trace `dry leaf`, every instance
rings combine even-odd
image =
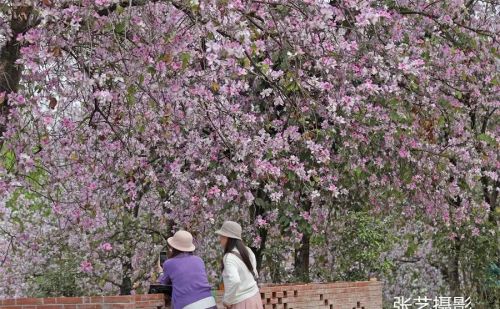
[[[49,104],[49,108],[53,110],[56,108],[57,104],[57,100],[53,97],[51,97],[50,100]]]
[[[166,63],[170,63],[172,60],[172,55],[168,53],[167,53],[165,54],[161,57],[161,60]]]
[[[62,55],[62,51],[60,47],[57,46],[51,49],[53,50],[51,51],[54,56],[57,57],[58,57]]]
[[[220,89],[220,85],[218,83],[214,82],[211,85],[211,89],[214,93],[218,93],[218,92]]]

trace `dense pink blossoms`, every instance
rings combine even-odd
[[[275,244],[294,250],[296,244],[331,232],[330,213],[360,206],[380,212],[401,210],[409,218],[422,214],[432,223],[456,226],[452,239],[478,233],[477,225],[488,219],[498,200],[498,100],[497,43],[498,18],[488,3],[479,1],[276,1],[211,0],[201,1],[124,1],[80,1],[50,0],[35,1],[37,25],[16,38],[22,46],[18,64],[24,67],[20,90],[9,94],[10,115],[5,120],[4,164],[0,165],[0,252],[8,252],[0,272],[1,294],[26,294],[24,260],[33,260],[35,272],[58,257],[57,251],[74,253],[81,271],[96,279],[87,289],[98,292],[136,287],[148,281],[160,246],[173,228],[186,228],[193,232],[212,272],[216,271],[217,248],[211,232],[226,217],[243,222],[251,244],[258,248]],[[1,16],[0,38],[9,38],[8,17]]]

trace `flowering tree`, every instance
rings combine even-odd
[[[455,250],[460,250],[461,236],[479,233],[477,226],[488,220],[498,226],[495,214],[498,192],[498,79],[496,65],[498,18],[494,4],[478,1],[244,1],[181,1],[43,0],[4,4],[2,15],[2,66],[9,69],[2,83],[3,166],[0,187],[4,198],[0,208],[7,251],[1,277],[11,281],[23,255],[8,249],[13,246],[39,261],[37,266],[50,265],[61,252],[76,260],[96,291],[112,285],[124,294],[148,280],[158,247],[174,228],[187,228],[200,240],[212,232],[215,223],[229,216],[244,222],[261,269],[277,255],[293,262],[293,278],[311,280],[310,269],[334,263],[325,238],[339,227],[331,221],[345,213],[368,209],[381,215],[400,210],[408,218],[422,216],[432,225],[445,224]],[[458,254],[451,254],[452,264],[443,266],[453,290],[458,292]],[[204,257],[214,262],[218,252],[200,243]],[[271,273],[272,281],[289,280]]]

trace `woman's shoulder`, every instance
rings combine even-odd
[[[246,248],[249,255],[251,257],[255,258],[255,255],[253,251],[250,247],[246,246],[245,248]]]
[[[166,264],[173,264],[191,262],[199,262],[204,263],[202,259],[198,256],[190,254],[188,255],[177,256],[166,260],[165,263]]]
[[[241,256],[238,250],[236,249],[233,250],[224,254],[224,260],[229,259],[227,260],[233,261],[237,261],[241,260]],[[253,252],[249,247],[244,247],[247,249],[249,256],[254,257],[255,257],[254,253]]]
[[[196,255],[192,255],[192,259],[201,263],[204,264],[204,262],[202,258]]]
[[[183,257],[191,261],[194,261],[203,263],[203,259],[200,257],[196,255],[192,254],[188,255],[184,256],[186,257]]]
[[[239,255],[238,251],[232,251],[224,254],[223,259],[224,262],[233,262],[239,260],[238,254]]]
[[[196,255],[193,255],[192,258],[192,263],[197,265],[198,267],[205,268],[205,264],[204,260],[200,257]]]

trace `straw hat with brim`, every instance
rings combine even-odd
[[[193,242],[193,238],[191,234],[189,232],[180,230],[176,232],[173,237],[167,238],[167,242],[171,247],[180,251],[186,252],[190,252],[194,251],[196,247],[194,246]]]
[[[241,240],[242,229],[240,225],[236,222],[232,221],[225,221],[220,229],[215,232],[216,234],[227,237]]]

